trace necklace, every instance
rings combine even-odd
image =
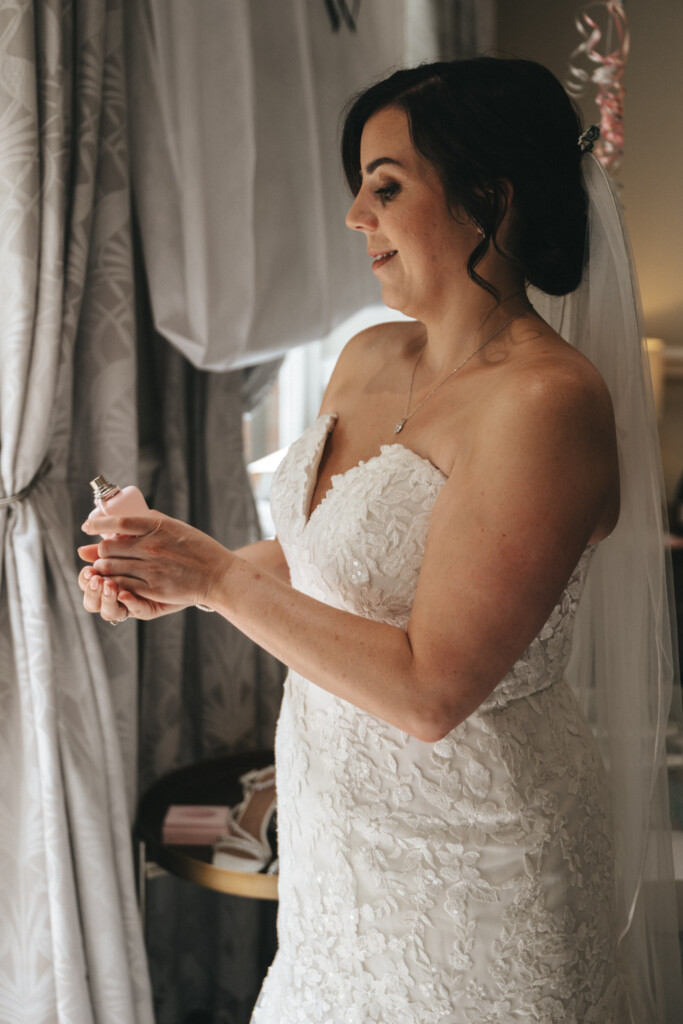
[[[464,367],[467,363],[515,320],[525,315],[525,313],[518,313],[513,316],[498,329],[443,378],[415,408],[412,412],[408,413],[416,371],[425,348],[419,353],[413,369],[405,408],[402,418],[394,427],[394,433],[399,434],[409,419],[419,411],[422,407],[446,381]]]

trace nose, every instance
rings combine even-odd
[[[362,188],[356,196],[346,216],[346,226],[352,229],[364,231],[369,231],[376,230],[378,222],[375,215],[367,205]]]

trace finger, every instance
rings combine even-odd
[[[92,574],[92,570],[85,569],[84,573],[89,571],[91,574],[88,578],[83,588],[83,604],[86,610],[91,613],[99,613],[101,605],[103,579],[96,574]]]
[[[95,543],[90,545],[82,546],[77,549],[78,556],[84,561],[93,562],[98,558],[98,547]]]
[[[78,576],[78,583],[79,587],[84,593],[90,589],[90,581],[96,574],[91,566],[88,566],[81,570]]]
[[[81,529],[87,534],[100,535],[107,534],[133,536],[142,536],[151,532],[158,528],[162,516],[158,513],[153,513],[142,516],[129,516],[115,517],[98,514],[88,518],[82,525]]]
[[[92,568],[97,574],[114,579],[120,584],[123,579],[128,580],[128,588],[138,591],[141,585],[147,582],[143,576],[144,564],[142,560],[118,557],[98,558],[93,564]]]
[[[141,592],[145,586],[144,581],[128,576],[118,575],[103,577],[103,581],[112,582],[117,589],[119,602],[121,602],[121,594],[129,595],[140,601],[147,602],[153,601],[153,598],[146,596],[142,596]]]
[[[137,596],[135,593],[127,590],[120,590],[118,596],[119,603],[126,608],[130,616],[143,621],[156,617],[156,613],[154,608],[150,602]]]
[[[103,581],[100,615],[104,620],[117,622],[125,616],[122,612],[124,608],[118,599],[118,589],[112,580],[107,579]]]

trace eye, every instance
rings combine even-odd
[[[383,204],[389,202],[396,197],[396,196],[400,191],[400,186],[396,183],[392,183],[376,189],[375,193],[380,199]]]

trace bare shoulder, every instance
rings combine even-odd
[[[611,398],[604,380],[593,364],[546,325],[538,327],[532,326],[533,338],[524,339],[506,365],[501,364],[492,389],[486,415],[532,429],[564,430],[576,438],[615,431]]]

